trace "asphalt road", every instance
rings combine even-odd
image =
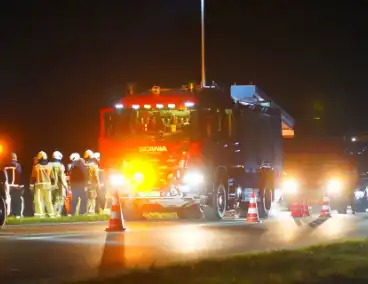
[[[314,221],[317,217],[300,220],[294,220],[284,213],[276,216],[260,224],[249,224],[241,220],[228,219],[220,222],[208,223],[200,221],[196,222],[185,222],[173,220],[162,221],[134,222],[126,223],[128,231],[124,233],[105,233],[107,223],[50,225],[9,226],[0,231],[0,283],[41,283],[57,283],[64,280],[75,280],[92,278],[96,276],[110,276],[124,271],[131,268],[157,266],[183,261],[188,261],[211,257],[221,257],[239,253],[272,249],[279,249],[339,240],[349,238],[364,237],[368,236],[368,214],[356,215],[335,215],[330,219],[324,222]]]

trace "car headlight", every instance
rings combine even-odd
[[[296,193],[298,189],[299,185],[299,183],[294,179],[288,179],[283,182],[282,187],[283,191],[289,193]]]
[[[343,182],[341,180],[337,179],[331,179],[327,184],[327,189],[328,193],[337,193],[341,191],[343,187]]]
[[[123,175],[119,174],[111,174],[109,177],[109,183],[113,186],[120,186],[124,184],[125,183],[125,179]]]
[[[204,177],[201,173],[195,172],[191,172],[193,173],[188,173],[184,174],[183,178],[183,182],[187,184],[199,184],[204,182]]]

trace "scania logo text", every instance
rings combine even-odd
[[[138,150],[140,152],[166,152],[168,151],[166,147],[167,146],[149,146],[145,147],[139,147]]]

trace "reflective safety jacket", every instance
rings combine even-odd
[[[65,166],[59,161],[54,161],[50,163],[51,168],[52,166],[54,176],[55,178],[55,186],[60,189],[63,188],[67,189],[68,187],[66,179],[65,170]]]
[[[8,186],[13,187],[21,187],[23,186],[22,179],[22,168],[20,164],[16,161],[14,160],[9,163],[4,165],[4,168],[5,182]]]
[[[87,160],[85,164],[85,165],[87,169],[87,185],[94,185],[99,186],[100,184],[99,173],[99,169],[95,162],[92,160]]]
[[[31,183],[31,188],[33,187],[37,189],[42,189],[51,190],[54,183],[55,178],[53,169],[51,165],[46,161],[41,161],[33,167],[32,171],[31,180],[30,185]]]

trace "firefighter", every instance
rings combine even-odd
[[[100,181],[99,190],[97,191],[96,204],[96,213],[100,213],[101,215],[104,211],[105,203],[105,195],[103,181],[102,174],[103,176],[103,170],[99,168],[100,162],[100,154],[99,152],[95,152],[93,156],[94,159],[93,159],[98,169],[99,183]]]
[[[80,159],[80,155],[77,153],[72,153],[70,156],[70,162],[67,166],[66,175],[66,179],[68,187],[68,188],[64,204],[65,211],[65,215],[70,216],[72,215],[72,195],[70,179],[70,175],[73,164],[77,161],[76,160]]]
[[[7,215],[11,214],[19,218],[23,217],[24,205],[24,201],[23,197],[24,191],[24,186],[22,183],[22,169],[21,165],[17,162],[17,156],[15,153],[11,153],[10,158],[11,162],[4,164],[5,182],[5,187],[7,210]]]
[[[87,171],[87,190],[88,194],[87,213],[91,214],[95,214],[96,206],[96,201],[97,193],[99,190],[100,183],[99,180],[99,174],[98,167],[95,162],[94,159],[94,155],[92,151],[90,150],[86,150],[84,154],[85,163]]]
[[[51,167],[48,162],[46,152],[40,151],[37,155],[37,164],[33,166],[30,184],[30,189],[34,191],[34,200],[35,216],[38,216],[42,218],[45,217],[45,208],[46,206],[46,211],[49,217],[54,218],[55,214],[52,202],[52,190],[55,180],[53,171]]]
[[[71,171],[71,169],[75,163],[79,160],[80,160],[81,157],[80,156],[78,153],[72,153],[70,156],[70,162],[72,163],[68,164],[68,171]]]
[[[53,172],[55,179],[55,186],[52,193],[53,197],[53,201],[54,209],[56,216],[60,217],[63,212],[64,204],[68,187],[66,180],[65,169],[64,165],[62,164],[62,160],[63,156],[61,152],[57,151],[54,151],[52,156],[53,160],[50,164],[52,166]]]

